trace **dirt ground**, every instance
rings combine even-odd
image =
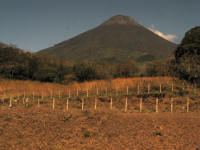
[[[119,150],[125,149],[138,150],[148,149],[153,150],[160,150],[164,149],[169,150],[177,149],[184,150],[200,150],[200,113],[171,113],[167,112],[157,113],[146,113],[130,112],[126,113],[113,109],[112,111],[108,109],[94,110],[85,110],[83,111],[76,109],[65,112],[62,110],[53,110],[49,107],[41,107],[39,111],[37,107],[26,108],[22,106],[14,107],[13,108],[1,107],[0,112],[0,150],[58,150],[81,149],[100,150],[105,149],[112,150],[110,149]]]

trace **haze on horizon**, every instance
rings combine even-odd
[[[198,14],[200,14],[200,1],[196,0],[172,0],[166,1],[154,0],[150,1],[142,0],[128,0],[124,1],[116,0],[103,0],[99,1],[91,0],[67,0],[41,0],[43,1],[35,0],[20,0],[16,1],[8,0],[2,0],[0,7],[0,17],[1,21],[0,30],[1,35],[0,37],[0,41],[8,44],[11,43],[17,45],[17,47],[27,50],[37,51],[54,45],[60,42],[71,38],[79,34],[95,27],[99,25],[111,17],[120,14],[129,16],[158,35],[175,43],[179,43],[187,30],[195,26],[200,25]]]

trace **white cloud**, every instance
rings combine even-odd
[[[150,25],[152,26],[148,29],[150,30],[161,37],[169,41],[175,42],[173,41],[176,40],[178,37],[175,35],[169,34],[165,34],[155,29],[156,28],[155,25]]]

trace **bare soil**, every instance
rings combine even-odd
[[[87,110],[81,111],[81,109],[70,109],[69,112],[64,112],[63,109],[58,109],[52,110],[52,107],[41,107],[38,111],[37,104],[36,106],[25,108],[24,106],[20,106],[9,108],[6,106],[1,106],[0,113],[0,150],[58,150],[81,149],[92,150],[96,149],[99,150],[106,149],[110,150],[112,149],[116,150],[129,149],[141,150],[145,149],[156,150],[172,150],[176,149],[185,150],[200,150],[200,113],[198,112],[183,113],[177,112],[173,113],[167,112],[151,113],[145,112],[141,113],[137,112],[131,112],[125,113],[114,108],[112,110],[100,108],[96,110]]]

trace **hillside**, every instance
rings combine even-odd
[[[97,27],[79,35],[69,40],[64,41],[54,46],[40,51],[39,53],[49,54],[58,58],[62,58],[66,60],[78,61],[87,60],[93,60],[99,62],[105,61],[110,62],[122,62],[131,59],[135,60],[142,63],[151,60],[156,60],[166,58],[172,56],[175,49],[176,45],[160,37],[144,27],[129,17],[120,15],[117,15],[106,21],[104,23]]]

